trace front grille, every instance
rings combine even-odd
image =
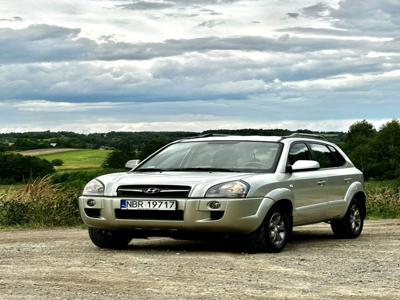
[[[117,192],[117,197],[140,198],[187,198],[189,194],[191,188],[188,186],[161,185],[124,185],[118,187]]]
[[[127,210],[115,209],[115,216],[117,219],[121,219],[144,220],[166,220],[183,221],[184,217],[184,211],[182,210],[169,211],[147,210]]]

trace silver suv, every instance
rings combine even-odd
[[[79,201],[82,219],[89,227],[89,235],[95,246],[107,248],[119,248],[127,246],[133,238],[146,238],[152,236],[167,236],[179,239],[192,239],[219,236],[232,236],[239,238],[248,252],[278,252],[283,249],[291,233],[293,226],[309,224],[323,221],[330,222],[334,235],[344,238],[355,238],[361,234],[366,213],[366,198],[363,188],[363,175],[338,146],[315,136],[295,134],[287,137],[242,136],[222,136],[212,135],[176,141],[162,148],[142,162],[129,160],[127,167],[133,168],[129,172],[109,174],[94,179],[87,184]]]

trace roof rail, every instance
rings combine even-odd
[[[221,137],[225,136],[229,136],[231,135],[223,134],[207,133],[206,134],[196,135],[198,136],[193,136],[185,138],[183,139],[194,139],[198,138],[211,137],[216,136],[216,137],[220,136]]]
[[[317,134],[298,133],[293,133],[291,134],[286,136],[282,136],[281,140],[289,138],[301,137],[306,138],[321,139],[327,141],[329,140],[323,135]]]

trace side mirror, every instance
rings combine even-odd
[[[319,162],[312,160],[297,160],[291,167],[291,171],[294,172],[303,171],[307,171],[316,170],[320,168],[320,166]]]
[[[139,165],[140,161],[141,160],[130,160],[125,164],[125,168],[127,168],[131,169],[135,168]]]

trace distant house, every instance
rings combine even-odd
[[[100,150],[110,150],[114,149],[111,147],[102,145],[102,146],[99,147]]]
[[[51,148],[52,147],[56,147],[57,145],[57,143],[50,143]]]

